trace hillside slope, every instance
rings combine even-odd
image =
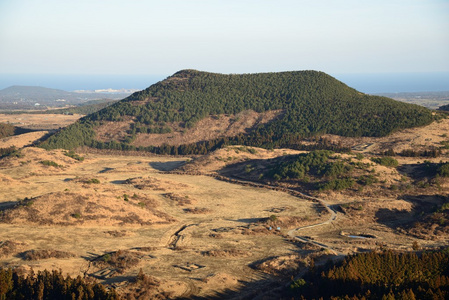
[[[101,148],[147,150],[159,153],[204,153],[220,144],[233,143],[266,147],[296,147],[300,138],[315,135],[328,133],[346,136],[384,136],[399,129],[429,124],[432,120],[431,111],[422,107],[399,102],[388,98],[363,94],[351,88],[323,72],[309,71],[231,75],[225,75],[189,70],[183,70],[102,110],[88,116],[49,139],[42,146],[46,148],[70,148],[85,145]],[[225,116],[230,119],[227,129],[242,118],[243,111],[253,116],[257,113],[255,121],[239,127],[232,135],[224,127],[211,131],[210,123],[202,124],[202,130],[217,132],[202,139],[188,138],[194,145],[188,145],[184,142],[170,142],[170,138],[195,130],[199,122],[211,117],[220,124]],[[164,145],[156,145],[153,138],[155,134],[165,134],[167,139]],[[266,112],[274,112],[269,119]]]

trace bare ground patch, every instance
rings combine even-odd
[[[73,114],[75,115],[53,114],[0,114],[0,123],[9,123],[16,126],[39,130],[57,129],[61,127],[65,127],[73,123],[79,119],[83,115]]]
[[[165,144],[178,146],[184,144],[188,144],[215,139],[221,137],[230,137],[235,136],[240,133],[244,133],[249,131],[260,124],[265,124],[282,115],[282,111],[270,111],[262,113],[258,113],[249,109],[236,115],[220,115],[207,117],[201,120],[191,129],[182,128],[179,123],[168,124],[172,129],[172,133],[158,134],[138,134],[136,140],[131,144],[135,146],[160,146]]]

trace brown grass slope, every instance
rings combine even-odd
[[[4,211],[0,219],[3,222],[14,224],[62,225],[68,225],[107,226],[167,224],[173,222],[174,219],[162,212],[155,209],[157,202],[153,199],[141,196],[137,197],[126,198],[122,196],[117,196],[117,191],[106,191],[104,190],[100,193],[93,193],[89,191],[65,192],[59,192],[47,194],[20,202],[12,208]]]

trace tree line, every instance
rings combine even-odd
[[[389,250],[381,252],[362,253],[346,257],[342,263],[338,264],[330,263],[323,268],[311,268],[305,276],[291,283],[289,291],[285,293],[295,299],[418,299],[449,299],[449,251],[446,249],[441,251],[418,253],[402,253]]]
[[[70,276],[64,277],[61,271],[40,271],[36,274],[32,271],[26,275],[22,275],[11,269],[0,269],[0,300],[38,300],[51,299],[70,300],[74,299],[85,300],[116,300],[121,299],[114,290],[107,290],[103,285],[83,279],[79,276],[75,278],[71,278]]]

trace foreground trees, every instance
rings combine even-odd
[[[54,271],[50,272],[46,270],[35,274],[32,272],[26,276],[20,275],[16,272],[9,269],[2,269],[0,272],[0,300],[29,300],[58,299],[62,300],[66,299],[70,300],[74,299],[85,300],[111,300],[120,299],[114,290],[107,291],[101,284],[87,281],[79,276],[74,279],[68,276],[64,277],[61,271]]]
[[[290,287],[290,295],[297,299],[316,299],[320,298],[329,299],[449,299],[449,250],[444,251],[432,252],[419,254],[413,253],[402,253],[390,251],[365,253],[349,256],[339,265],[329,265],[322,270],[312,269],[304,277],[293,282]]]

